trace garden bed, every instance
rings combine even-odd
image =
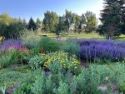
[[[111,92],[111,94],[118,92],[118,94],[125,91],[124,86],[125,88],[125,76],[124,78],[125,72],[125,68],[124,59],[125,55],[124,50],[125,52],[125,47],[124,42],[119,41],[97,40],[71,40],[59,41],[50,39],[46,37],[43,38],[39,40],[35,40],[35,44],[34,45],[31,39],[29,42],[22,40],[16,40],[12,39],[10,40],[6,40],[2,43],[0,45],[0,81],[0,88],[1,86],[0,92],[8,92],[8,94],[44,94],[100,94],[106,94],[106,92]]]

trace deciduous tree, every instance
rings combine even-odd
[[[59,19],[58,15],[54,12],[47,11],[44,15],[43,23],[45,31],[50,32],[55,32],[58,24],[59,23]]]
[[[88,11],[85,13],[86,23],[86,30],[84,30],[88,33],[96,30],[97,26],[97,20],[96,15],[92,12]]]

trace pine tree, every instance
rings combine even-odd
[[[28,25],[28,29],[30,30],[34,30],[33,31],[37,29],[37,25],[36,24],[32,18],[30,18]]]
[[[105,4],[104,10],[102,11],[100,21],[101,19],[102,25],[100,27],[99,31],[101,32],[99,33],[105,35],[108,39],[113,38],[115,36],[119,36],[121,33],[122,16],[122,8],[124,3],[122,1],[124,0],[103,0],[105,1],[104,5]]]

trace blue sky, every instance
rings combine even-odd
[[[80,15],[85,12],[87,11],[91,11],[97,14],[97,17],[99,17],[100,9],[101,11],[103,6],[102,3],[103,0],[0,0],[0,14],[5,12],[14,17],[19,17],[23,18],[28,19],[31,17],[33,17],[35,19],[38,17],[42,19],[44,14],[44,12],[46,12],[48,10],[54,11],[58,13],[59,15],[63,15],[66,9],[69,10],[70,10],[74,12],[79,14]]]

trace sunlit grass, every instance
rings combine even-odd
[[[1,35],[0,38],[0,43],[2,41],[3,37]]]
[[[92,38],[97,39],[101,39],[105,38],[96,33],[79,33],[81,34],[77,33],[64,33],[60,35],[60,37],[65,39],[66,38],[79,38],[77,39],[82,38],[89,39]],[[54,33],[47,33],[39,32],[38,35],[43,36],[45,35],[51,38],[56,38],[56,34]]]
[[[100,38],[98,39],[102,38],[104,37],[102,37],[96,33],[79,33],[81,34],[77,33],[71,33],[73,34],[68,34],[68,36],[66,37],[71,38],[83,38],[87,39],[92,38]]]
[[[121,40],[125,40],[125,35],[122,34],[121,37],[120,35],[118,39]]]

